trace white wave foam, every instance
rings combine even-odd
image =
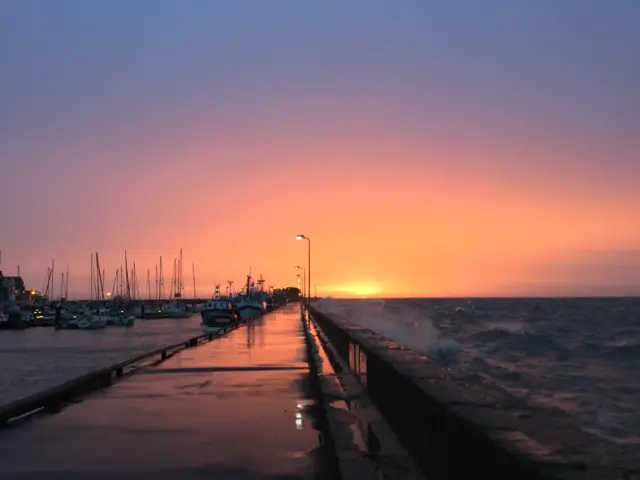
[[[487,323],[487,329],[491,330],[495,330],[502,331],[510,333],[519,333],[523,334],[528,331],[526,327],[523,323],[516,321],[507,321],[503,322],[491,322]]]
[[[355,301],[341,301],[330,297],[326,297],[317,302],[316,306],[326,312],[342,316],[362,326],[378,333],[415,351],[438,359],[450,361],[456,357],[460,349],[459,343],[453,340],[440,337],[440,333],[426,313],[407,306],[388,308],[384,299],[371,299]]]

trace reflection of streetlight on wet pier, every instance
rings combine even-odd
[[[303,429],[303,420],[302,411],[304,407],[300,404],[297,404],[297,406],[295,416],[295,421],[296,427],[299,431]]]
[[[310,273],[310,238],[305,236],[306,235],[298,234],[295,239],[302,240],[307,240],[308,242],[308,254],[307,277],[307,281],[306,286],[308,301],[308,306],[310,303],[310,288],[311,284]]]

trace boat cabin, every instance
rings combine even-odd
[[[214,300],[210,300],[204,305],[203,310],[207,310],[228,311],[232,311],[233,307],[232,303],[228,301]]]

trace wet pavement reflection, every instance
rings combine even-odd
[[[314,403],[307,390],[309,373],[299,307],[291,304],[231,333],[226,337],[183,352],[156,367],[143,370],[103,391],[97,393],[55,415],[36,418],[0,434],[0,478],[201,478],[232,479],[275,478],[288,479],[318,478],[320,467],[320,436],[309,413]]]

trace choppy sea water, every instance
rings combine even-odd
[[[140,354],[183,341],[202,333],[199,314],[183,319],[136,320],[134,327],[110,327],[100,330],[56,330],[50,327],[40,327],[17,331],[5,330],[0,332],[0,406],[57,385],[102,367],[106,367]]]
[[[319,301],[319,308],[338,314],[439,361],[480,375],[533,404],[537,404],[563,411],[575,419],[588,431],[615,442],[640,444],[640,298],[540,299],[403,299],[340,300],[328,298]]]

